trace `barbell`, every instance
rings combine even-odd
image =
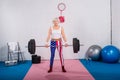
[[[47,47],[44,45],[37,46],[35,40],[36,39],[30,39],[29,43],[28,41],[28,47],[27,45],[28,49],[28,52],[30,52],[30,54],[35,54],[36,50],[36,47]],[[85,46],[82,44],[80,44],[80,42],[77,38],[73,38],[73,42],[72,43],[74,44],[70,45],[67,46],[73,46],[73,51],[74,53],[78,53],[79,50],[80,52],[80,46]],[[49,47],[56,47],[54,46],[50,46],[49,44]],[[64,46],[66,45],[61,45]]]

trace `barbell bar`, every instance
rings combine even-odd
[[[45,45],[36,46],[36,44],[35,39],[30,39],[29,43],[28,41],[28,47],[27,45],[28,49],[28,52],[30,52],[30,54],[35,54],[36,48],[37,47],[47,47]],[[80,44],[80,42],[77,38],[73,38],[73,43],[72,41],[73,45],[66,45],[68,46],[73,46],[73,51],[74,53],[78,53],[79,50],[80,52],[80,46],[84,46],[84,44]],[[50,46],[50,44],[48,47],[57,47],[55,46]],[[65,46],[65,45],[61,45],[64,46]]]
[[[38,47],[46,47],[45,45],[41,45],[39,46],[35,46]],[[47,45],[49,46],[48,47],[57,47],[55,46]],[[85,46],[82,44],[80,44],[80,46]],[[68,46],[74,46],[72,45],[66,45]],[[65,46],[65,45],[61,45],[64,46]]]

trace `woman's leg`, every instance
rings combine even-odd
[[[59,53],[60,60],[61,64],[61,66],[64,66],[64,60],[62,52],[62,42],[61,41],[57,41],[56,43],[57,49]]]
[[[56,41],[51,41],[51,45],[50,49],[51,53],[50,64],[50,70],[49,68],[48,72],[52,72],[52,70],[54,59],[56,47]]]
[[[62,67],[62,71],[65,72],[66,72],[65,68],[64,67],[64,60],[62,52],[62,41],[61,40],[56,42],[57,49],[59,53],[61,65]]]

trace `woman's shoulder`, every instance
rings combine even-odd
[[[51,31],[53,29],[50,25],[49,30]]]
[[[64,29],[63,26],[60,26],[61,29]]]
[[[62,29],[63,27],[64,26],[60,26],[58,27]]]
[[[50,26],[49,29],[53,29],[53,26]]]

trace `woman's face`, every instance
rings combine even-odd
[[[60,24],[58,23],[60,22],[56,19],[57,20],[53,20],[53,24],[56,25]]]

